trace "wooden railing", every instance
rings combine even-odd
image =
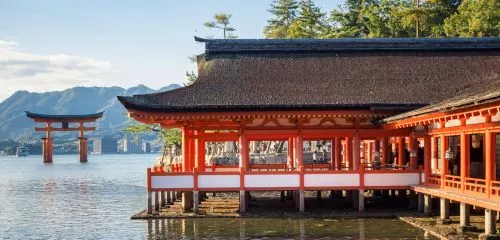
[[[466,178],[465,179],[465,191],[471,193],[485,195],[487,196],[487,191],[486,182],[484,179]]]
[[[444,184],[445,188],[460,189],[461,189],[462,184],[461,183],[461,177],[457,176],[449,175],[445,175],[445,180]]]
[[[491,192],[490,192],[492,197],[496,198],[500,198],[500,181],[491,181]]]
[[[438,186],[442,185],[441,184],[441,176],[437,174],[430,174],[429,179],[429,185]]]
[[[294,169],[288,168],[287,164],[252,164],[250,165],[249,166],[249,170],[252,171],[291,171]]]

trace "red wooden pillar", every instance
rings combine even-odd
[[[431,172],[431,137],[429,136],[425,136],[424,139],[424,167],[425,179],[425,183],[428,183]]]
[[[448,147],[448,136],[441,135],[441,147],[440,151],[441,165],[441,188],[444,188],[445,182],[445,175],[449,174],[448,173],[448,162],[445,157],[445,154]]]
[[[205,152],[206,150],[205,145],[205,141],[203,138],[203,131],[197,131],[197,138],[195,142],[195,146],[196,152],[195,156],[196,160],[196,164],[195,165],[199,172],[204,172],[206,168],[205,157],[206,153]]]
[[[288,149],[287,154],[288,164],[288,168],[290,168],[290,169],[294,167],[294,139],[293,137],[289,137],[288,140]]]
[[[335,166],[336,170],[341,170],[342,164],[341,154],[341,150],[342,146],[340,137],[336,137],[335,140],[335,157],[334,155],[335,162]]]
[[[436,137],[431,137],[431,141],[432,147],[431,146],[432,154],[432,165],[436,168],[434,169],[438,169],[441,167],[439,166],[438,165],[438,138]]]
[[[298,169],[298,162],[297,145],[297,137],[293,137],[293,167],[294,169]]]
[[[87,162],[88,160],[88,151],[87,142],[88,138],[82,136],[80,137],[79,138],[79,152],[80,162]]]
[[[193,137],[193,130],[190,130],[188,133],[188,142],[189,146],[188,162],[189,166],[187,171],[192,172],[195,165],[195,151],[196,153],[195,141]]]
[[[372,157],[373,149],[374,142],[373,144],[373,142],[369,142],[367,148],[368,146],[367,153],[367,159],[366,157],[365,162],[370,163],[372,162],[373,155]]]
[[[297,167],[299,168],[304,166],[303,161],[303,140],[302,133],[299,132],[298,136],[296,138],[296,143],[295,148],[296,146],[297,162],[298,166]]]
[[[88,160],[88,153],[87,142],[87,138],[84,137],[84,132],[83,130],[84,126],[84,122],[80,121],[79,124],[79,152],[80,162],[87,162]]]
[[[361,161],[360,160],[360,149],[361,147],[359,133],[356,133],[354,137],[353,136],[352,147],[353,170],[359,170]]]
[[[330,140],[331,144],[330,154],[329,158],[330,156],[330,168],[331,170],[335,170],[335,147],[336,149],[335,142],[335,138],[334,138]]]
[[[398,163],[397,163],[400,168],[403,167],[404,163],[404,155],[405,147],[404,138],[402,137],[397,137],[397,141],[398,157],[397,156]]]
[[[411,169],[415,169],[414,170],[418,169],[418,163],[417,159],[418,149],[418,144],[417,140],[413,137],[409,137],[408,140],[408,149],[410,153],[410,163]],[[412,158],[411,154],[413,151],[415,154]]]
[[[469,137],[465,132],[461,132],[460,135],[460,170],[461,184],[461,188],[462,192],[465,191],[465,178],[468,177],[468,173],[467,175],[468,170],[469,156]]]
[[[353,138],[351,137],[346,137],[346,146],[347,154],[345,154],[346,160],[346,164],[347,166],[350,170],[353,169]]]
[[[389,141],[388,137],[383,137],[382,142],[381,160],[382,167],[385,167],[388,161],[389,147]]]
[[[342,150],[343,148],[342,157],[342,163],[347,166],[347,152],[348,154],[347,147],[347,140],[345,139],[343,140],[342,141]]]
[[[489,128],[485,132],[484,136],[485,136],[484,140],[485,150],[485,177],[487,196],[490,197],[491,193],[491,189],[494,172],[495,158],[495,140],[494,135]]]
[[[240,158],[239,167],[246,171],[248,169],[249,157],[249,144],[246,137],[245,133],[241,130],[240,132],[239,141],[239,150]]]
[[[189,142],[188,131],[187,127],[182,127],[181,130],[181,135],[182,159],[182,171],[184,172],[188,171],[189,167],[188,158],[189,160]]]

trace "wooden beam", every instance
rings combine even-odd
[[[83,131],[95,131],[96,129],[96,127],[92,127],[78,128],[67,128],[49,127],[51,128],[43,127],[35,127],[35,131],[60,131],[64,132],[69,131],[78,131],[82,130]]]
[[[470,133],[488,130],[493,130],[495,131],[500,130],[500,122],[491,122],[489,123],[482,123],[463,126],[457,126],[453,127],[441,128],[429,130],[429,134],[434,135],[455,135],[459,134],[463,132],[468,133]]]
[[[96,122],[97,119],[63,119],[65,120],[59,119],[51,119],[49,122],[47,119],[43,119],[33,118],[34,122],[43,122],[60,123],[64,122],[73,123],[78,123],[83,121],[84,122]]]

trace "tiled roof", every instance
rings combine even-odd
[[[205,40],[207,59],[202,54],[198,59],[198,79],[193,85],[166,92],[118,98],[129,109],[163,112],[273,110],[371,109],[384,108],[404,110],[410,110],[444,100],[458,93],[469,86],[494,78],[500,70],[500,38],[468,39],[363,39],[317,40]]]

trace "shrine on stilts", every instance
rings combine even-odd
[[[88,162],[88,138],[85,137],[84,132],[89,131],[95,131],[97,127],[89,126],[85,126],[85,124],[94,122],[103,116],[103,112],[90,114],[68,115],[51,115],[34,113],[27,111],[26,113],[27,117],[32,119],[36,123],[43,123],[45,127],[35,127],[35,131],[40,132],[45,132],[46,136],[42,138],[42,156],[45,163],[53,163],[53,142],[52,133],[59,131],[65,132],[70,131],[79,132],[78,138],[79,154],[80,162]]]
[[[184,210],[198,213],[201,195],[210,192],[237,192],[239,196],[239,213],[248,211],[249,192],[278,191],[291,197],[300,213],[307,209],[304,199],[304,191],[331,191],[334,197],[341,191],[347,194],[358,211],[364,211],[366,192],[384,196],[390,191],[411,192],[418,200],[418,209],[426,213],[431,212],[431,198],[440,198],[440,218],[445,222],[449,217],[449,201],[460,202],[460,225],[466,228],[470,223],[469,207],[473,206],[485,209],[485,233],[494,234],[496,212],[500,209],[500,38],[438,39],[329,39],[321,40],[289,39],[285,40],[205,39],[195,38],[205,44],[205,52],[198,57],[198,78],[192,85],[161,93],[117,97],[133,118],[140,122],[160,124],[164,128],[180,128],[182,133],[182,152],[179,160],[163,163],[147,170],[147,214],[154,216],[165,203],[165,193],[171,200],[180,193]],[[213,142],[234,142],[235,163],[219,162],[207,158]],[[255,142],[262,141],[279,142],[281,161],[261,161]]]

